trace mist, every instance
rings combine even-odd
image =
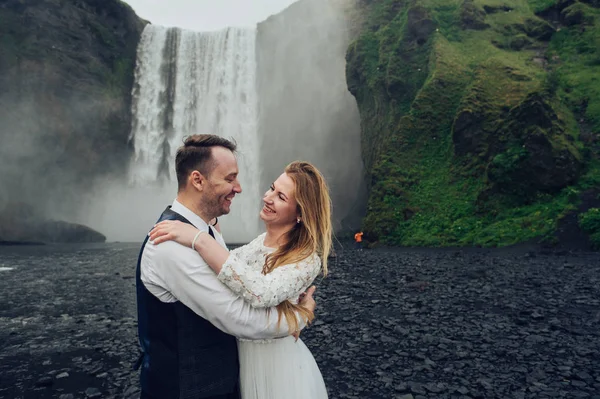
[[[366,199],[360,143],[360,118],[355,98],[348,92],[345,75],[345,56],[351,37],[351,28],[346,11],[355,5],[355,0],[303,0],[293,4],[281,13],[266,20],[258,25],[257,49],[259,108],[259,130],[261,137],[261,146],[264,156],[262,185],[266,187],[283,169],[290,162],[297,159],[309,161],[319,168],[326,178],[330,187],[333,205],[335,228],[349,230],[359,228],[361,215]]]
[[[80,206],[77,221],[98,230],[107,236],[107,241],[130,242],[142,242],[165,208],[172,203],[176,196],[177,189],[176,184],[141,187],[132,186],[127,179],[99,180],[88,197],[91,200]]]
[[[121,112],[115,105],[122,103],[123,99],[107,97],[100,99],[81,98],[81,94],[66,89],[59,76],[52,78],[36,72],[42,65],[35,65],[31,70],[31,74],[22,73],[12,77],[12,81],[6,85],[7,89],[0,97],[0,158],[2,162],[0,169],[0,221],[14,214],[19,214],[28,222],[48,220],[60,220],[77,223],[80,208],[88,199],[88,192],[98,175],[120,173],[127,152],[126,139],[121,143],[104,140],[104,150],[97,149],[95,135],[101,136],[103,129],[96,126]],[[52,65],[45,65],[46,71],[52,71]],[[11,226],[2,226],[7,232]]]
[[[133,183],[127,176],[98,179],[91,190],[85,196],[87,200],[80,204],[79,211],[76,218],[77,222],[90,226],[106,235],[108,241],[131,242],[141,242],[167,206],[171,205],[177,194],[177,184],[175,180],[167,181],[158,181],[154,184],[141,185]],[[241,234],[239,230],[239,213],[243,212],[254,218],[259,222],[259,207],[249,208],[242,208],[242,198],[249,196],[243,185],[243,191],[234,198],[231,207],[231,214],[219,217],[219,223],[224,236],[230,244],[249,242],[248,234]],[[238,155],[238,159],[244,156],[243,152]],[[259,203],[261,198],[256,198],[255,203]],[[241,170],[241,175],[248,172]]]

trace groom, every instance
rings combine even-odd
[[[156,245],[146,239],[140,253],[136,274],[139,337],[142,353],[137,367],[141,366],[141,398],[164,399],[193,399],[199,398],[240,399],[239,368],[236,337],[248,339],[270,339],[288,335],[288,326],[283,319],[278,329],[278,313],[276,309],[255,309],[224,286],[196,251],[171,241]],[[177,152],[176,165],[178,192],[176,200],[164,211],[159,220],[180,220],[210,234],[225,248],[223,237],[209,222],[220,216],[229,213],[232,199],[242,191],[238,178],[238,168],[235,156],[236,147],[234,143],[215,135],[195,135],[187,138]],[[314,311],[315,304],[310,290],[300,304]]]

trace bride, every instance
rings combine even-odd
[[[248,244],[228,252],[207,233],[198,231],[194,226],[176,221],[165,221],[158,223],[150,233],[150,239],[156,244],[170,240],[189,246],[196,250],[218,276],[219,280],[253,306],[266,308],[276,305],[280,322],[284,316],[293,335],[281,339],[257,341],[238,340],[242,399],[257,399],[306,398],[317,399],[328,398],[322,375],[310,351],[298,336],[298,313],[308,324],[314,317],[313,313],[298,305],[298,298],[312,283],[319,273],[327,274],[327,260],[332,244],[331,205],[328,189],[322,174],[311,164],[297,161],[289,164],[263,197],[264,206],[260,212],[260,217],[266,225],[266,231]]]

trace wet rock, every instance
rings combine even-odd
[[[430,18],[428,12],[425,8],[418,6],[414,6],[409,9],[407,15],[407,27],[410,37],[419,44],[424,44],[429,37],[435,30],[437,25],[434,20]]]
[[[544,41],[548,41],[556,31],[549,23],[541,19],[537,18],[528,18],[524,23],[524,24],[519,26],[528,36],[538,40]]]
[[[52,378],[50,377],[43,377],[39,379],[38,379],[35,384],[36,387],[47,387],[53,385],[54,382]]]
[[[499,12],[508,12],[512,10],[512,8],[506,5],[500,5],[496,6],[490,5],[484,5],[483,7],[484,11],[488,14],[493,14]]]
[[[469,389],[467,387],[463,386],[456,388],[456,392],[457,392],[463,395],[467,395],[469,393]]]
[[[501,127],[498,133],[513,138],[519,142],[521,146],[506,147],[494,157],[488,167],[487,173],[489,178],[503,191],[509,191],[514,189],[514,185],[510,186],[509,182],[520,182],[520,189],[525,193],[532,193],[538,191],[553,192],[565,187],[575,181],[581,171],[582,164],[574,149],[567,146],[562,147],[549,139],[548,135],[554,135],[564,136],[565,128],[559,120],[556,112],[551,104],[539,94],[534,93],[526,98],[523,102],[509,112],[506,123]]]
[[[436,394],[443,392],[446,390],[446,386],[442,383],[430,383],[425,385],[425,389],[430,392]]]
[[[86,226],[62,221],[49,220],[32,207],[28,205],[20,203],[12,203],[0,210],[0,242],[37,244],[44,243],[72,243],[105,242],[106,237],[102,234]]]
[[[97,388],[93,387],[86,389],[85,394],[87,398],[98,398],[102,396],[102,394]]]
[[[139,387],[135,386],[130,386],[125,390],[124,395],[125,398],[128,398],[132,396],[138,395],[140,391]]]
[[[594,19],[593,16],[587,13],[584,6],[581,3],[577,2],[564,9],[561,13],[561,18],[564,24],[568,26],[578,25],[583,24],[593,24]]]
[[[486,29],[490,26],[485,22],[486,13],[472,0],[464,0],[461,6],[460,11],[460,16],[463,29],[468,29],[481,30]]]
[[[417,382],[410,382],[408,383],[410,391],[414,394],[421,394],[425,395],[427,393],[426,392],[422,384]]]

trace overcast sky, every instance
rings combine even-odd
[[[131,5],[138,15],[156,25],[175,26],[198,31],[208,31],[217,30],[229,26],[251,26],[282,10],[294,2],[296,0],[123,0]]]

